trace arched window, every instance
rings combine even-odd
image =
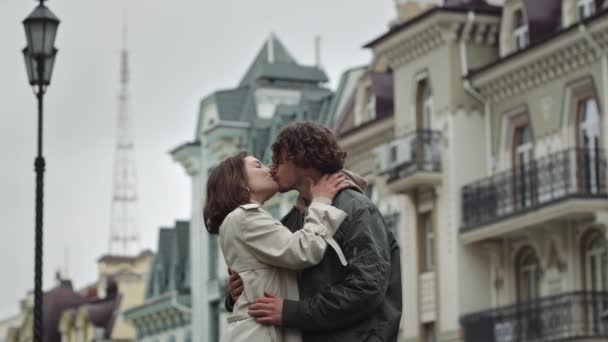
[[[608,297],[605,295],[608,290],[608,248],[605,237],[598,231],[590,234],[583,244],[584,276],[585,287],[588,297],[586,301],[588,303],[586,316],[588,328],[595,333],[607,332],[608,327],[604,317],[608,311]]]
[[[430,160],[433,156],[436,148],[433,144],[432,126],[433,106],[433,98],[432,89],[428,77],[419,81],[417,87],[416,110],[416,126],[417,130],[416,139],[412,140],[410,148],[414,155],[416,163],[419,168],[424,168],[430,165]]]
[[[515,127],[513,135],[513,156],[514,188],[515,208],[518,209],[530,207],[532,205],[533,193],[532,188],[533,172],[532,168],[533,154],[533,142],[531,129],[529,123],[526,122],[521,125]]]
[[[582,191],[589,193],[596,193],[603,184],[603,173],[601,169],[600,154],[600,118],[597,103],[594,97],[591,96],[580,99],[577,106],[577,145],[579,149],[579,153],[580,171],[578,180]]]
[[[537,256],[533,249],[528,247],[521,251],[516,261],[517,287],[518,302],[524,302],[532,300],[539,297],[540,264]]]
[[[584,253],[585,273],[585,278],[586,289],[589,291],[608,291],[608,254],[606,240],[599,231],[589,237],[584,243],[583,249]]]
[[[432,89],[430,83],[428,79],[424,79],[418,82],[417,91],[417,99],[416,103],[417,111],[417,129],[422,130],[431,130],[431,123],[433,108]]]

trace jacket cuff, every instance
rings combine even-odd
[[[299,306],[300,302],[298,301],[284,299],[283,303],[282,320],[282,325],[286,327],[293,328],[300,328],[301,324],[300,325],[297,323],[302,323],[298,316]]]

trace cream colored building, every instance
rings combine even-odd
[[[136,256],[130,257],[125,257],[108,255],[101,257],[98,261],[98,266],[100,278],[98,288],[98,292],[104,297],[103,289],[105,289],[107,278],[110,276],[116,280],[121,297],[119,309],[120,313],[143,303],[145,294],[147,277],[154,255],[151,251],[147,250]],[[113,328],[112,333],[112,339],[134,339],[136,336],[135,328],[119,314]]]
[[[122,318],[122,312],[143,302],[147,277],[154,254],[148,249],[135,256],[120,256],[110,255],[102,256],[98,261],[98,280],[78,291],[73,289],[71,280],[63,278],[58,272],[55,286],[44,293],[43,301],[44,323],[44,340],[49,342],[128,341],[136,340],[136,332],[133,326]],[[20,313],[8,320],[0,322],[0,341],[15,342],[33,342],[33,296],[31,292],[20,303]]]
[[[395,223],[402,252],[403,301],[400,341],[584,341],[608,339],[608,200],[606,150],[607,120],[603,111],[608,94],[608,14],[602,1],[578,0],[509,0],[491,5],[482,0],[449,0],[432,2],[395,1],[399,15],[388,31],[366,45],[373,50],[374,60],[357,78],[350,92],[352,100],[337,117],[334,127],[349,156],[346,167],[367,177],[374,186],[369,193],[387,217],[392,210],[399,215]],[[381,72],[393,75],[394,115],[379,116],[372,75]]]
[[[145,294],[147,277],[154,254],[147,249],[135,256],[127,256],[105,255],[97,260],[99,278],[96,282],[81,291],[81,295],[86,298],[100,298],[94,300],[90,299],[76,307],[63,311],[59,320],[58,325],[62,341],[77,342],[83,342],[93,340],[116,341],[134,341],[137,337],[137,333],[133,325],[125,320],[122,314],[127,310],[143,303]],[[116,294],[108,293],[108,289],[112,289]]]

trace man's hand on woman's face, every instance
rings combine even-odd
[[[229,291],[231,298],[233,302],[236,302],[242,293],[243,291],[243,283],[238,273],[232,271],[232,270],[228,269],[229,277]]]

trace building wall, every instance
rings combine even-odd
[[[556,137],[551,144],[553,149],[546,148],[538,150],[540,156],[547,152],[562,148],[574,147],[575,142],[572,134],[562,134],[563,119],[571,114],[574,108],[566,106],[571,102],[567,102],[567,90],[571,84],[581,79],[591,78],[597,95],[598,106],[604,109],[603,89],[604,85],[603,74],[600,61],[596,60],[588,65],[584,65],[569,72],[550,82],[545,83],[539,86],[511,96],[492,105],[492,134],[493,150],[498,162],[498,170],[509,168],[511,164],[509,151],[511,146],[506,146],[506,140],[509,139],[506,122],[509,115],[525,111],[529,115],[535,142],[540,142],[551,137]],[[570,125],[572,132],[575,128]]]
[[[179,327],[154,336],[150,336],[137,340],[143,342],[188,342],[193,341],[191,333],[190,326],[185,326],[183,327]]]

